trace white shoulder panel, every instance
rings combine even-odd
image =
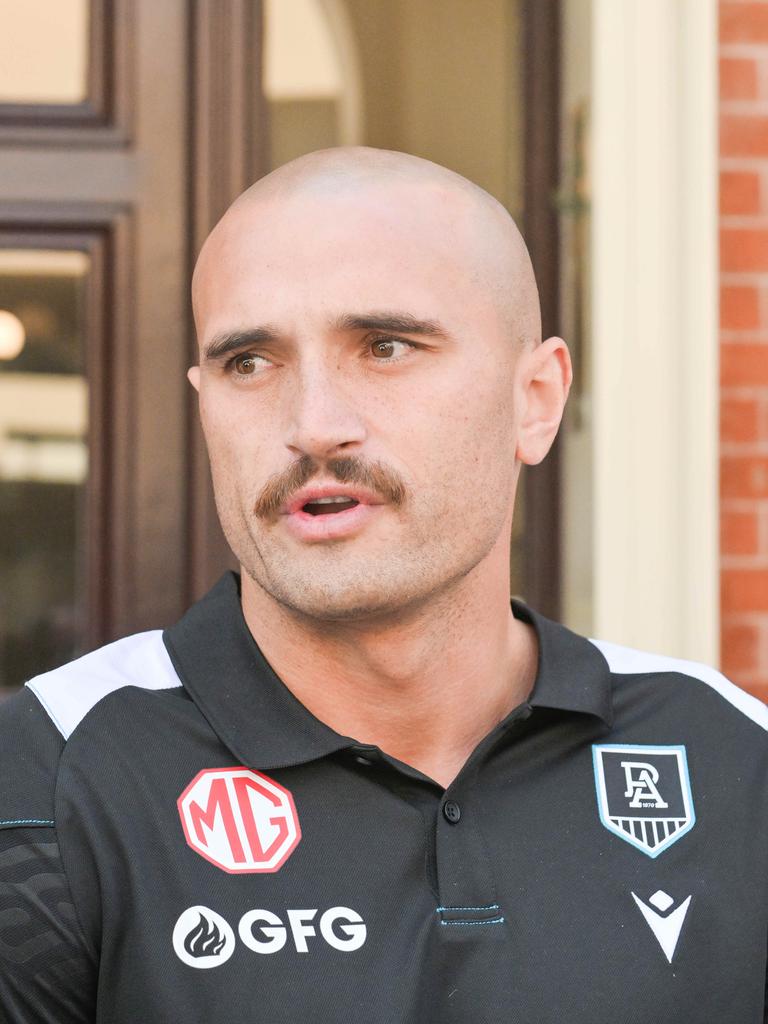
[[[128,686],[157,690],[179,687],[181,683],[170,660],[163,642],[161,629],[126,637],[96,650],[55,670],[37,676],[26,684],[35,694],[62,735],[67,739],[93,707],[104,697],[115,690]]]
[[[768,707],[759,700],[739,688],[714,668],[695,662],[648,653],[608,642],[591,639],[592,643],[600,650],[606,659],[612,672],[620,674],[637,674],[653,672],[676,672],[695,678],[714,689],[726,700],[741,712],[763,728],[768,730]]]

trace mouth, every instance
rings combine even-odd
[[[341,540],[356,535],[381,513],[385,506],[380,497],[363,487],[349,484],[327,482],[315,484],[296,493],[282,509],[282,520],[293,535],[302,542]]]
[[[335,515],[349,510],[361,503],[353,498],[342,496],[332,496],[330,497],[321,497],[305,502],[301,507],[301,511],[313,516],[322,516]]]
[[[309,517],[325,517],[345,514],[361,505],[377,505],[381,503],[381,498],[363,487],[344,483],[317,483],[304,488],[297,492],[283,505],[281,512],[285,515],[303,515]]]

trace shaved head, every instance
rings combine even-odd
[[[193,307],[199,332],[206,305],[206,291],[228,245],[263,213],[302,202],[308,234],[312,231],[312,204],[319,210],[331,203],[340,205],[339,217],[346,215],[352,223],[360,214],[360,202],[375,197],[388,204],[389,220],[411,219],[413,201],[440,213],[434,228],[436,245],[447,246],[451,257],[494,303],[512,341],[525,346],[541,342],[541,325],[538,292],[528,251],[518,228],[502,204],[475,183],[442,166],[410,154],[364,147],[340,147],[306,154],[263,177],[236,199],[210,234],[199,255],[193,278]]]
[[[503,207],[483,190],[450,170],[406,154],[363,148],[340,148],[309,154],[268,174],[233,203],[204,244],[194,275],[193,298],[201,361],[188,374],[198,391],[219,516],[228,540],[243,569],[245,599],[316,621],[357,623],[406,614],[482,573],[508,594],[509,544],[514,499],[521,463],[540,461],[554,437],[568,386],[567,350],[559,338],[541,343],[538,297],[529,257],[519,231]]]

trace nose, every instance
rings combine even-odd
[[[297,373],[288,397],[286,445],[297,455],[309,455],[317,459],[327,458],[348,447],[361,444],[365,440],[367,432],[365,423],[350,392],[350,383],[344,381],[340,370],[317,364],[305,367]]]

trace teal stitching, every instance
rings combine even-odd
[[[482,921],[451,921],[441,920],[440,924],[443,926],[455,925],[466,926],[471,926],[494,925],[504,923],[505,919],[503,916],[494,919]]]
[[[6,820],[0,821],[0,826],[11,825],[37,824],[40,825],[54,826],[55,822],[53,820],[35,819],[18,819],[16,820]]]
[[[437,914],[447,911],[481,911],[496,910],[500,909],[499,904],[492,904],[492,905],[473,907],[456,907],[452,906],[446,907],[441,906],[436,909]]]

